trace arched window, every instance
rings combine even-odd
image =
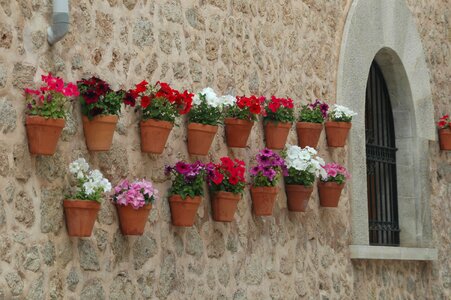
[[[400,242],[400,233],[398,217],[398,202],[396,168],[396,154],[395,135],[392,108],[388,92],[387,86],[382,73],[377,63],[373,61],[369,74],[366,91],[365,116],[366,157],[367,173],[367,189],[368,209],[369,231],[369,243],[372,245],[399,246]]]

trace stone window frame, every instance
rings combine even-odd
[[[432,232],[431,213],[429,201],[430,193],[429,168],[429,141],[437,140],[429,75],[420,37],[413,18],[404,0],[399,1],[387,0],[354,0],[350,7],[343,34],[337,82],[337,103],[348,106],[359,114],[353,119],[353,125],[348,141],[348,168],[353,176],[348,185],[350,196],[352,239],[350,250],[351,259],[437,260],[437,251],[432,244]],[[374,59],[378,63],[385,79],[391,100],[394,119],[397,153],[398,206],[400,230],[400,247],[369,246],[369,240],[367,193],[366,174],[365,135],[365,95],[368,76],[371,64]]]

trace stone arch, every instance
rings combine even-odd
[[[365,132],[365,94],[368,75],[372,61],[376,60],[380,67],[387,83],[393,110],[395,124],[396,144],[398,148],[398,178],[399,216],[401,232],[401,247],[409,247],[422,248],[430,246],[432,238],[429,201],[428,156],[428,142],[436,138],[430,80],[422,45],[414,20],[404,0],[354,0],[350,8],[344,30],[340,55],[337,83],[337,103],[350,107],[359,114],[353,120],[353,126],[348,142],[349,168],[353,176],[349,185],[351,198],[352,228],[352,245],[369,246],[367,196],[366,175]],[[398,254],[390,258],[400,258]]]

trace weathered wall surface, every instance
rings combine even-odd
[[[342,32],[350,1],[246,1],[242,0],[160,1],[134,0],[72,1],[72,30],[62,42],[51,48],[46,43],[46,30],[51,14],[51,1],[0,1],[0,298],[61,299],[148,299],[152,298],[189,299],[318,299],[353,299],[382,298],[445,299],[450,297],[451,281],[451,263],[448,257],[451,251],[450,186],[451,181],[450,154],[439,152],[437,142],[430,142],[430,176],[433,189],[431,200],[435,244],[439,251],[439,261],[431,263],[407,262],[350,262],[348,247],[350,240],[350,212],[346,189],[338,209],[320,209],[316,190],[311,199],[308,213],[288,213],[283,192],[278,197],[274,217],[261,218],[251,215],[250,194],[246,191],[233,223],[224,224],[212,222],[208,197],[203,200],[194,228],[181,229],[171,226],[169,206],[164,198],[153,209],[143,237],[123,237],[118,230],[118,220],[112,205],[105,200],[91,239],[67,238],[61,201],[68,187],[67,166],[75,158],[83,156],[102,171],[115,183],[123,176],[151,178],[164,194],[169,185],[163,174],[164,165],[182,159],[193,159],[187,155],[184,125],[174,128],[166,151],[160,157],[140,153],[137,117],[133,111],[125,111],[116,132],[112,151],[101,154],[88,153],[85,147],[78,104],[74,106],[54,157],[33,157],[28,154],[24,125],[24,102],[20,89],[37,81],[43,72],[50,71],[69,80],[76,80],[85,75],[97,74],[117,87],[128,88],[145,78],[152,82],[159,80],[170,82],[177,88],[199,89],[208,85],[222,93],[290,96],[301,104],[318,97],[334,103],[336,75]],[[408,0],[409,5],[416,18],[430,69],[436,115],[450,110],[450,12],[446,1]],[[209,159],[215,160],[224,155],[236,156],[250,163],[257,150],[264,147],[261,124],[253,132],[248,150],[230,150],[225,147],[222,128],[218,133]],[[321,156],[346,164],[346,149],[332,151],[326,147],[323,134],[320,144]],[[296,143],[295,133],[291,131],[289,141]]]

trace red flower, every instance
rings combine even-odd
[[[230,184],[234,185],[238,184],[239,180],[236,176],[231,176],[229,179]]]
[[[148,96],[142,96],[141,99],[141,106],[144,110],[146,108],[150,105],[151,101],[151,98]]]
[[[214,177],[213,175],[212,181],[217,185],[221,184],[224,178],[224,175],[216,170],[214,172]]]
[[[146,87],[148,83],[147,81],[143,80],[143,81],[137,84],[136,83],[136,87],[135,92],[138,93],[138,94],[146,91],[147,87]]]
[[[136,94],[134,90],[129,90],[125,95],[124,99],[124,103],[125,105],[129,105],[133,107],[135,106],[136,102],[137,95]]]

